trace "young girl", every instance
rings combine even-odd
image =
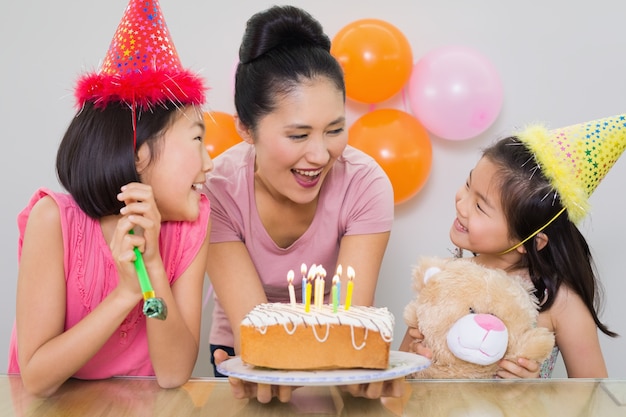
[[[359,305],[372,305],[380,268],[393,220],[393,193],[390,181],[377,163],[364,153],[347,145],[345,106],[345,86],[341,67],[330,53],[330,41],[317,21],[303,10],[289,6],[276,6],[254,15],[248,22],[240,49],[235,88],[236,124],[243,141],[216,157],[214,172],[207,176],[206,190],[214,210],[207,272],[214,287],[216,296],[210,339],[213,363],[239,351],[239,323],[254,306],[267,302],[289,301],[286,279],[288,269],[300,273],[302,263],[322,265],[330,273],[334,273],[338,264],[354,267],[357,276],[352,302]],[[295,291],[300,301],[301,281],[295,280]],[[290,394],[288,390],[278,397],[286,401]],[[267,402],[271,397],[260,394],[256,397]],[[256,394],[254,386],[242,396]],[[324,293],[331,292],[329,284]]]
[[[82,76],[76,90],[79,110],[66,132],[57,153],[57,171],[60,182],[69,194],[56,193],[46,189],[39,189],[18,218],[20,233],[16,324],[10,346],[9,373],[20,373],[26,390],[38,395],[51,395],[67,378],[96,379],[125,375],[155,376],[161,387],[177,387],[189,379],[197,357],[201,312],[201,297],[208,244],[209,202],[200,192],[205,175],[213,166],[203,144],[204,126],[201,112],[196,106],[203,102],[205,88],[201,79],[181,68],[170,39],[164,41],[170,50],[158,50],[146,66],[125,70],[139,56],[145,56],[148,45],[136,49],[128,59],[116,49],[126,46],[124,26],[142,27],[145,32],[157,30],[168,33],[161,15],[157,25],[147,25],[148,13],[160,12],[157,2],[146,12],[142,2],[131,1],[100,73]],[[154,294],[164,302],[168,312],[164,320],[146,317],[142,311],[144,289],[140,287],[134,262],[137,258],[134,248],[140,250]],[[146,40],[151,33],[137,33]]]
[[[550,377],[559,350],[562,355],[569,377],[599,378],[608,377],[598,338],[597,329],[609,336],[617,336],[599,319],[600,293],[588,244],[576,225],[586,214],[589,196],[623,151],[626,144],[626,129],[623,115],[547,132],[540,126],[530,127],[516,136],[503,139],[486,149],[462,188],[456,194],[456,217],[450,231],[451,241],[459,248],[473,253],[475,263],[524,276],[534,284],[541,305],[537,324],[555,333],[556,345],[552,356],[541,366],[522,357],[516,362],[503,360],[497,377]],[[409,333],[401,345],[403,350],[411,349]],[[429,355],[423,348],[417,352]]]

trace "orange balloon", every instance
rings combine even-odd
[[[344,70],[346,86],[346,95],[353,100],[371,104],[381,102],[390,98],[401,90],[409,80],[413,65],[413,60],[411,47],[407,39],[399,29],[387,22],[376,19],[362,19],[351,23],[340,30],[332,40],[331,53],[338,61]]]
[[[234,116],[227,113],[217,111],[203,112],[203,117],[205,125],[205,134],[203,140],[210,156],[214,158],[227,149],[243,140],[236,131]]]
[[[366,114],[355,121],[349,130],[349,144],[365,152],[374,158],[388,175],[393,187],[395,205],[406,201],[418,193],[428,179],[432,163],[432,147],[428,133],[418,120],[408,113],[394,109],[379,109]]]

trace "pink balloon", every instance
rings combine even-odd
[[[456,140],[465,140],[476,136],[485,131],[496,119],[501,109],[503,98],[502,85],[496,69],[486,57],[471,48],[459,46],[446,46],[431,51],[421,58],[414,66],[409,80],[408,93],[411,107],[414,115],[432,134],[445,139]]]

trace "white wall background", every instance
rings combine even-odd
[[[554,128],[626,111],[626,24],[626,4],[618,0],[573,2],[565,0],[515,2],[491,0],[455,1],[373,0],[291,0],[291,4],[304,7],[321,21],[331,38],[346,25],[358,19],[374,17],[388,21],[402,31],[411,44],[415,61],[432,48],[448,45],[467,45],[480,51],[492,61],[501,76],[504,89],[504,103],[499,117],[490,129],[472,140],[454,142],[433,137],[433,167],[427,185],[412,199],[396,207],[396,218],[378,289],[376,304],[390,307],[397,317],[397,340],[403,335],[402,309],[410,299],[410,270],[419,255],[448,255],[448,230],[454,215],[453,195],[477,160],[481,147],[531,121],[544,121]],[[89,1],[79,0],[4,2],[0,8],[0,37],[2,44],[2,64],[0,72],[0,125],[2,129],[0,169],[5,199],[0,209],[0,268],[2,275],[0,298],[0,372],[6,372],[6,359],[15,306],[17,235],[16,216],[37,187],[45,186],[60,190],[54,170],[56,148],[74,112],[72,90],[77,74],[98,68],[126,5],[126,0]],[[232,74],[245,22],[253,13],[276,3],[263,0],[204,1],[198,0],[161,0],[161,6],[183,64],[204,74],[212,87],[208,97],[211,109],[232,112]],[[626,156],[620,159],[592,197],[593,212],[581,227],[594,251],[606,292],[606,306],[602,317],[612,329],[626,336],[626,285],[621,260],[626,223],[623,181],[626,177]],[[626,378],[625,340],[600,337],[611,377]],[[210,304],[206,307],[203,324],[203,348],[194,374],[210,376],[207,343]],[[366,105],[348,102],[350,124],[369,109]],[[409,111],[399,95],[378,107],[391,107]],[[556,375],[565,376],[562,366]]]

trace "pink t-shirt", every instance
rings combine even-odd
[[[213,171],[208,174],[204,189],[212,204],[212,227],[210,237],[211,243],[234,241],[244,242],[259,275],[269,302],[289,301],[286,274],[291,268],[299,276],[302,263],[323,265],[327,271],[335,271],[340,242],[343,236],[386,232],[391,230],[394,212],[393,190],[390,180],[375,160],[360,150],[348,146],[328,174],[321,189],[316,214],[309,228],[297,241],[287,248],[277,246],[265,229],[257,213],[254,192],[254,175],[255,149],[253,145],[243,142],[232,147],[215,158]],[[234,342],[231,328],[222,306],[216,296],[209,343],[233,347]],[[295,285],[297,299],[301,301],[301,279],[297,276]],[[330,279],[327,283],[326,294],[330,291]]]
[[[71,328],[94,309],[117,285],[118,275],[110,249],[105,240],[98,220],[89,217],[81,210],[70,195],[52,192],[46,189],[39,189],[31,199],[28,205],[18,216],[18,224],[20,235],[18,247],[18,260],[21,255],[22,244],[28,217],[35,203],[48,194],[54,199],[60,210],[64,249],[64,267],[66,274],[66,307],[65,330]],[[101,379],[116,376],[153,376],[154,372],[148,352],[146,318],[142,311],[143,302],[139,302],[105,344],[73,377],[84,379]],[[159,242],[160,251],[170,284],[174,283],[189,266],[197,254],[206,236],[210,211],[209,201],[204,196],[201,200],[199,218],[193,222],[164,222],[161,226]],[[14,326],[10,344],[8,373],[19,373],[16,330]]]

